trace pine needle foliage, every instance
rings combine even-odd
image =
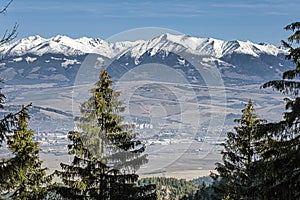
[[[47,190],[45,184],[49,181],[46,176],[46,169],[41,167],[42,162],[39,158],[39,143],[34,141],[34,130],[29,129],[28,122],[29,117],[28,112],[28,106],[24,107],[17,113],[7,115],[1,120],[1,124],[5,124],[4,129],[0,130],[5,136],[6,145],[12,155],[10,158],[2,158],[0,165],[0,193],[10,199],[41,199],[45,194]]]
[[[255,199],[256,181],[255,182],[257,171],[254,164],[261,159],[261,157],[258,151],[256,145],[259,140],[258,126],[263,124],[265,121],[258,118],[255,112],[254,105],[250,99],[242,113],[241,118],[234,120],[239,125],[234,127],[234,132],[227,132],[227,138],[224,144],[224,151],[222,152],[223,158],[223,163],[216,163],[216,169],[219,174],[212,174],[212,176],[215,181],[215,195],[216,199],[220,198],[229,199]]]
[[[265,169],[265,179],[261,184],[261,192],[265,198],[270,197],[274,199],[300,199],[300,194],[299,190],[300,184],[300,146],[300,99],[299,95],[300,83],[299,79],[300,71],[300,49],[299,45],[300,39],[300,22],[295,22],[286,26],[285,30],[292,31],[292,35],[286,41],[282,41],[283,46],[289,49],[289,53],[286,58],[293,61],[296,67],[283,73],[282,80],[276,80],[265,83],[262,87],[264,88],[271,87],[276,90],[289,96],[285,98],[286,110],[282,121],[275,123],[270,123],[263,127],[261,133],[269,137],[265,146],[262,146],[262,155],[265,161],[261,163],[261,167]]]
[[[56,171],[55,174],[59,176],[63,182],[63,186],[54,186],[55,191],[67,199],[101,199],[105,200],[124,199],[156,199],[155,186],[151,185],[142,187],[137,187],[135,183],[138,179],[136,172],[140,167],[148,161],[144,152],[145,148],[140,141],[136,139],[136,134],[133,133],[133,125],[123,123],[123,117],[120,115],[124,110],[122,103],[119,99],[120,93],[112,89],[113,83],[105,69],[103,68],[100,74],[99,81],[95,83],[95,88],[91,89],[92,96],[80,106],[81,116],[74,119],[78,122],[77,131],[70,131],[68,137],[71,142],[69,146],[69,154],[75,156],[71,164],[61,163],[62,171]]]

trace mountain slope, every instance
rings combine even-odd
[[[250,55],[258,57],[261,54],[266,54],[276,56],[281,53],[286,53],[286,50],[278,48],[273,45],[264,43],[259,44],[255,44],[249,41],[226,41],[210,38],[199,38],[182,35],[172,35],[167,33],[147,41],[141,40],[133,42],[125,41],[112,43],[96,38],[90,38],[84,37],[77,39],[72,39],[66,36],[62,36],[60,35],[46,39],[39,36],[32,36],[17,41],[11,44],[7,44],[1,47],[0,46],[0,51],[3,54],[7,54],[11,56],[21,56],[29,53],[40,56],[46,53],[60,53],[66,55],[80,55],[90,53],[100,54],[110,58],[117,55],[126,50],[130,50],[132,52],[132,56],[138,57],[145,53],[148,49],[153,49],[152,56],[158,49],[172,52],[180,49],[187,49],[193,53],[213,56],[219,58],[233,53],[237,53]]]
[[[210,38],[198,38],[185,35],[178,35],[164,34],[149,40],[140,40],[132,42],[126,41],[111,43],[100,39],[83,37],[78,39],[72,39],[66,36],[57,36],[47,39],[37,36],[33,36],[19,40],[13,43],[4,45],[0,47],[0,52],[5,59],[0,63],[0,77],[10,84],[19,83],[28,84],[44,82],[55,82],[59,84],[72,84],[81,65],[88,54],[94,54],[104,60],[103,65],[110,67],[114,74],[119,73],[119,76],[127,70],[143,64],[157,63],[166,65],[175,69],[184,71],[186,78],[193,83],[200,83],[200,77],[190,72],[187,68],[195,69],[189,58],[195,56],[199,57],[202,63],[218,68],[222,75],[226,83],[240,83],[240,80],[254,81],[258,82],[268,79],[278,78],[282,72],[292,64],[284,59],[287,51],[270,44],[256,44],[249,41],[226,41]]]
[[[100,54],[107,57],[112,57],[136,44],[135,42],[109,43],[103,40],[96,38],[90,38],[84,37],[77,39],[72,39],[66,36],[59,35],[48,39],[43,38],[39,36],[32,36],[17,41],[11,44],[5,44],[0,48],[0,52],[5,55],[10,56],[22,56],[26,54],[31,54],[41,56],[45,54],[62,54],[66,56],[70,56],[81,55],[85,54],[90,53]]]

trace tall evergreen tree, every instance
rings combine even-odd
[[[136,138],[133,132],[133,126],[125,124],[120,113],[124,111],[122,103],[119,99],[120,93],[111,88],[113,83],[105,69],[103,68],[100,75],[99,81],[95,83],[95,88],[91,90],[92,97],[81,105],[81,117],[76,118],[78,131],[73,131],[69,132],[68,137],[72,142],[69,146],[69,153],[74,156],[73,162],[70,164],[61,163],[62,171],[56,171],[56,174],[61,178],[64,185],[55,188],[56,191],[66,198],[73,199],[156,199],[153,185],[138,187],[135,184],[138,178],[136,171],[139,167],[147,162],[147,158],[143,153],[145,149]]]
[[[44,186],[46,182],[46,169],[41,167],[42,161],[40,160],[38,155],[39,151],[39,144],[33,141],[34,139],[34,132],[28,128],[28,122],[29,116],[27,112],[28,106],[23,108],[17,113],[7,115],[4,119],[6,126],[10,128],[5,130],[7,146],[13,156],[8,158],[3,158],[0,164],[0,193],[5,195],[9,199],[41,199],[47,190]]]
[[[236,119],[235,122],[239,123],[239,126],[234,127],[235,132],[227,132],[227,138],[224,144],[225,149],[222,153],[223,157],[223,163],[217,163],[216,171],[217,170],[219,175],[215,174],[211,175],[214,179],[216,184],[213,186],[215,190],[215,198],[217,199],[221,198],[228,199],[255,199],[255,179],[256,173],[254,165],[256,161],[260,159],[260,157],[256,149],[256,144],[259,139],[257,129],[259,125],[263,124],[263,120],[260,119],[254,114],[255,110],[251,100],[246,104],[246,108],[242,110],[242,115],[240,119]]]
[[[18,26],[16,23],[11,32],[9,32],[6,30],[4,34],[0,39],[0,46],[1,46],[6,43],[7,43],[12,40],[16,37],[16,34]],[[2,144],[2,143],[5,138],[5,133],[8,127],[6,121],[9,118],[6,118],[6,120],[4,119],[0,121],[0,148]],[[4,104],[5,96],[6,95],[2,94],[2,88],[0,88],[0,109],[2,109]],[[9,6],[12,2],[14,0],[10,0],[8,3],[4,4],[3,8],[0,10],[0,14],[4,14],[7,10]],[[3,83],[3,81],[0,77],[0,83]],[[1,60],[2,58],[2,57],[0,58]]]
[[[5,132],[4,134],[5,130],[4,132],[5,125],[3,121],[1,119],[0,124],[0,148],[2,145],[2,143],[5,137]],[[4,94],[2,94],[2,89],[0,86],[0,109],[3,109],[3,106],[5,98],[6,98]],[[3,81],[2,78],[1,80],[0,78],[0,85]]]
[[[295,48],[293,44],[299,44],[300,40],[300,22],[295,22],[285,27],[285,29],[293,31],[293,34],[288,38],[288,42],[282,41],[283,45],[289,49],[289,53],[286,57],[294,62],[296,66],[295,69],[284,72],[281,80],[276,80],[265,83],[262,87],[265,88],[270,87],[282,93],[290,95],[290,98],[285,98],[287,111],[284,114],[284,118],[282,121],[270,123],[261,123],[255,124],[256,128],[253,145],[255,151],[249,151],[252,143],[243,142],[240,139],[236,140],[236,135],[231,133],[227,134],[230,140],[226,141],[225,147],[235,148],[242,147],[244,153],[240,151],[232,152],[227,150],[223,153],[224,165],[218,164],[217,169],[220,175],[213,175],[216,184],[214,188],[218,196],[216,199],[226,198],[229,199],[286,199],[300,199],[300,194],[299,190],[300,182],[300,152],[299,148],[300,140],[299,127],[300,117],[300,97],[298,97],[300,85],[299,79],[300,71],[300,47]],[[240,156],[245,161],[242,165],[246,171],[241,173],[236,167],[240,160]],[[245,129],[249,134],[251,129]],[[246,151],[248,158],[244,154]],[[238,128],[235,132],[239,133]],[[237,143],[232,141],[240,141]],[[244,144],[240,146],[236,144]],[[225,161],[227,156],[228,161]]]
[[[46,172],[46,169],[41,168],[41,162],[38,156],[39,148],[38,143],[33,141],[34,137],[34,132],[28,128],[28,122],[29,116],[27,110],[30,105],[23,107],[18,113],[10,113],[6,115],[1,115],[2,119],[0,121],[0,148],[7,148],[13,156],[6,158],[2,158],[0,162],[0,198],[17,199],[41,199],[46,190],[45,186],[46,180],[45,176]],[[0,46],[12,40],[16,37],[16,33],[18,26],[16,23],[11,32],[6,30],[4,34],[0,39]],[[9,0],[0,10],[0,14],[5,13],[13,0]],[[4,107],[5,94],[2,94],[0,87],[0,110]],[[0,81],[2,84],[2,78]]]
[[[299,45],[300,39],[300,22],[295,22],[286,26],[285,29],[294,32],[288,39],[288,41],[282,41],[284,46],[289,49],[289,53],[286,58],[293,61],[295,65],[295,69],[289,70],[283,73],[282,80],[276,80],[265,83],[262,87],[270,87],[282,93],[290,95],[290,97],[285,98],[287,111],[284,114],[284,120],[276,123],[270,123],[263,127],[261,133],[268,137],[265,139],[267,145],[261,147],[261,151],[265,161],[259,164],[265,169],[265,177],[261,184],[261,192],[266,197],[272,197],[275,199],[300,199],[300,194],[299,190],[300,184],[300,150],[299,146],[300,142],[300,99],[299,95],[300,83],[298,78],[300,74],[300,47],[294,47],[295,45]]]

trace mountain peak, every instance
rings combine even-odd
[[[166,33],[149,40],[140,40],[133,42],[127,42],[129,41],[111,43],[97,38],[82,37],[77,39],[73,39],[67,36],[59,35],[46,39],[38,35],[34,36],[30,36],[17,41],[11,44],[7,44],[0,47],[0,51],[4,54],[15,55],[13,56],[19,55],[20,56],[29,53],[37,55],[42,55],[46,53],[60,53],[66,55],[77,55],[91,53],[101,54],[102,55],[111,58],[125,51],[130,51],[132,56],[137,58],[146,52],[150,50],[151,55],[153,55],[159,50],[163,50],[167,52],[171,52],[175,50],[188,50],[196,54],[213,56],[219,58],[225,55],[234,53],[247,54],[257,57],[261,53],[276,55],[281,52],[285,52],[285,50],[266,43],[255,44],[250,41],[241,41],[237,40],[233,41],[225,41],[212,38],[199,38],[186,35],[177,35]]]
[[[56,41],[54,42],[59,42],[65,40],[73,40],[67,36],[62,35],[58,35],[53,37],[52,37],[48,40]]]

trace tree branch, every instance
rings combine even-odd
[[[6,30],[3,36],[0,40],[0,46],[11,41],[12,40],[16,38],[17,34],[18,25],[17,23],[12,27],[14,28],[10,31]],[[10,0],[5,6],[1,11],[0,9],[0,14],[5,14],[7,10],[7,9],[9,6],[13,1],[14,0]]]
[[[0,38],[0,46],[6,43],[11,41],[12,40],[16,38],[17,34],[18,24],[15,24],[11,32],[9,33],[8,34],[8,30],[6,30],[2,38],[1,40]]]
[[[7,9],[12,2],[14,0],[10,0],[0,12],[0,14],[5,14],[7,10]]]

